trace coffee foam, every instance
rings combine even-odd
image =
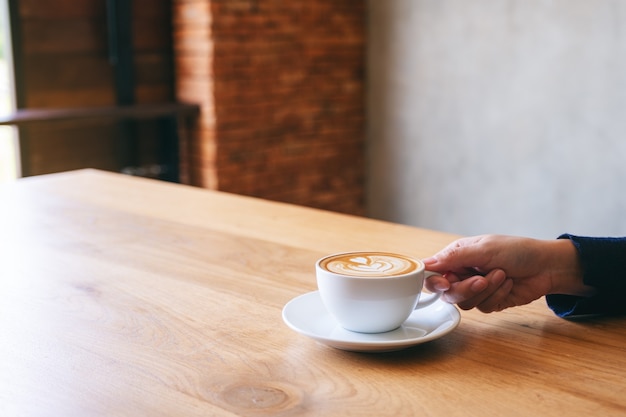
[[[355,252],[335,255],[322,259],[319,264],[321,268],[333,273],[358,277],[389,277],[398,276],[413,272],[420,268],[421,264],[414,260],[405,256],[396,254],[377,252]]]

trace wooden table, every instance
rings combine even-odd
[[[618,318],[571,322],[553,316],[542,299],[530,305],[488,315],[475,311],[462,312],[462,321],[454,331],[436,340],[394,353],[353,353],[330,348],[291,330],[282,322],[281,309],[291,298],[316,289],[313,266],[315,259],[332,252],[359,249],[398,251],[420,257],[430,255],[456,237],[448,234],[123,175],[87,170],[25,179],[0,187],[0,416],[266,416],[273,415],[350,416],[626,416],[626,320]]]

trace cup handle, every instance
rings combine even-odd
[[[425,293],[423,291],[415,308],[416,309],[424,308],[431,305],[438,300],[441,296],[442,292],[429,293]],[[429,271],[425,271],[425,280],[428,276],[435,275],[439,275],[438,273]]]

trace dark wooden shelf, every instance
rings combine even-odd
[[[157,120],[163,123],[163,136],[157,139],[161,142],[160,162],[159,166],[163,171],[159,178],[170,181],[181,182],[179,154],[181,143],[186,143],[185,138],[189,133],[190,122],[197,118],[200,112],[200,106],[196,104],[169,102],[167,103],[122,105],[107,107],[53,108],[48,109],[36,108],[19,109],[9,114],[0,116],[0,125],[11,125],[22,127],[59,122],[102,121],[122,122],[136,120]],[[30,175],[27,164],[22,161],[22,175],[26,176]],[[121,172],[138,170],[134,166],[122,167]],[[28,144],[19,138],[21,145],[27,148]]]
[[[158,104],[146,104],[124,105],[108,107],[59,108],[57,109],[19,109],[7,115],[0,115],[0,125],[6,125],[25,126],[30,124],[55,121],[90,120],[130,120],[153,119],[161,117],[182,116],[196,116],[200,110],[199,106],[195,104],[181,103],[162,103]]]

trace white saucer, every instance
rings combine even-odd
[[[439,338],[447,334],[456,328],[460,321],[460,314],[456,307],[443,301],[438,300],[431,305],[420,309],[413,313],[401,327],[390,332],[371,334],[360,333],[349,331],[340,326],[326,310],[317,291],[313,291],[294,298],[285,305],[282,313],[283,319],[288,326],[297,332],[312,338],[326,345],[343,350],[362,352],[380,352],[400,350]]]

